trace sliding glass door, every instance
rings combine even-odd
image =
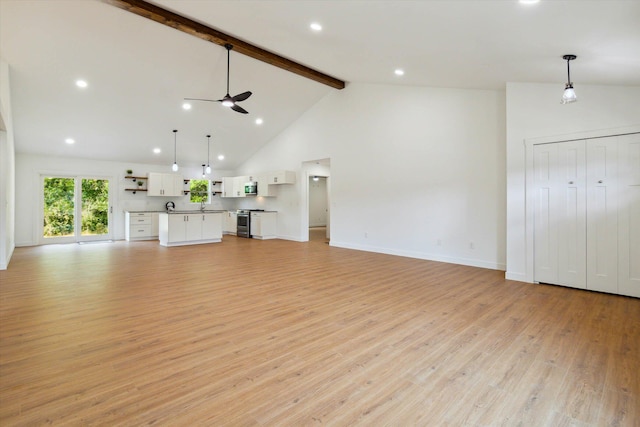
[[[42,243],[56,243],[75,242],[95,240],[107,240],[111,238],[110,220],[111,208],[109,189],[109,180],[101,178],[59,177],[43,176],[43,218]]]

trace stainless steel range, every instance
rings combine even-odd
[[[251,238],[251,212],[260,211],[265,211],[262,209],[256,209],[244,210],[242,209],[237,211],[237,237]]]

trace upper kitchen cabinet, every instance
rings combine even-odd
[[[239,177],[235,177],[233,182],[234,188],[233,193],[233,197],[245,197],[245,184],[251,179],[247,176],[237,176]]]
[[[245,197],[245,193],[244,188],[245,184],[250,178],[246,176],[240,176],[236,177],[222,177],[222,197],[231,198]]]
[[[269,185],[269,180],[273,178],[269,176],[271,175],[259,175],[257,178],[258,191],[257,196],[262,197],[272,197],[276,196],[275,187]]]
[[[184,196],[184,184],[183,177],[177,174],[155,173],[149,173],[147,188],[147,196],[162,196],[167,197]]]
[[[267,183],[272,185],[275,184],[294,184],[296,180],[296,173],[293,171],[287,171],[283,170],[281,171],[277,171],[271,172],[267,174],[267,179],[268,177]]]

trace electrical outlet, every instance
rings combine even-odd
[[[474,242],[470,242],[469,244],[469,248],[473,250],[474,248],[475,250],[475,246]]]

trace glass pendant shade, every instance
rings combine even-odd
[[[577,97],[574,89],[572,85],[571,84],[567,84],[562,97],[561,99],[561,103],[564,104],[572,103],[577,101]]]
[[[174,172],[178,171],[179,168],[176,162],[174,162],[173,166],[172,164],[172,169]]]
[[[206,174],[210,174],[211,172],[211,167],[208,165],[207,164],[206,170]]]

